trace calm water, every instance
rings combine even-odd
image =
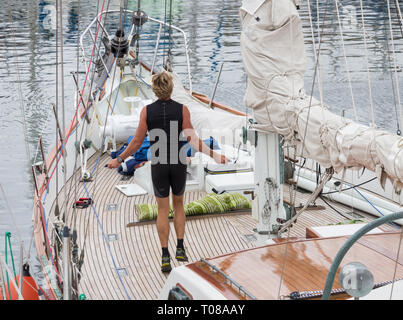
[[[12,231],[14,250],[18,257],[18,235],[23,239],[27,251],[32,237],[31,226],[33,183],[25,146],[19,95],[19,83],[22,90],[31,162],[36,159],[38,138],[42,133],[46,153],[54,145],[56,137],[51,103],[55,102],[56,69],[55,26],[55,1],[25,0],[1,0],[0,17],[0,181],[4,188],[18,227],[13,224],[2,194],[0,194],[0,250],[4,253],[4,231]],[[239,48],[240,22],[238,15],[239,0],[205,1],[189,0],[185,1],[174,1],[173,23],[184,29],[189,38],[194,90],[210,95],[221,63],[225,62],[216,99],[239,109],[245,110],[242,100],[246,80]],[[393,68],[389,61],[393,59],[385,1],[364,1],[364,21],[367,37],[369,70],[376,123],[378,127],[395,132],[397,127],[396,107],[398,94],[393,94],[392,84]],[[351,98],[335,8],[334,0],[328,0],[328,8],[325,0],[321,0],[318,7],[315,0],[311,1],[315,41],[318,48],[318,17],[323,28],[320,65],[324,101],[338,114],[343,108],[347,117],[352,117]],[[371,121],[367,68],[362,34],[359,1],[343,0],[344,9],[339,10],[343,21],[346,49],[355,99],[360,121],[367,124]],[[73,112],[74,82],[69,72],[76,70],[77,36],[78,28],[83,29],[95,16],[98,4],[97,0],[63,0],[65,94],[66,118],[71,119]],[[314,63],[311,29],[306,0],[303,5],[300,11],[306,43],[307,60],[306,85],[307,92],[311,92]],[[399,81],[403,81],[401,74],[403,59],[403,47],[402,34],[396,16],[396,11],[392,3],[393,32]],[[159,0],[142,1],[143,9],[151,16],[164,20],[164,0]],[[141,52],[144,59],[150,61],[153,47],[150,40],[157,33],[157,28],[145,25],[142,40],[145,47]],[[176,71],[182,75],[186,74],[185,60],[181,50],[182,43],[178,35],[174,34],[174,41],[178,48],[174,50],[174,62],[177,66]],[[120,1],[110,0],[110,8],[117,9]],[[129,0],[129,9],[136,8],[137,2]],[[19,66],[21,82],[17,80],[17,61]],[[118,19],[110,23],[116,27]],[[319,94],[316,83],[315,96]],[[403,90],[399,91],[403,99]]]

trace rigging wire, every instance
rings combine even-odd
[[[99,216],[95,207],[92,203],[91,206],[96,217],[99,227],[101,231],[109,252],[116,272],[126,294],[129,300],[131,300],[131,298],[128,292],[121,276],[118,270],[117,265],[115,260],[110,246],[109,241],[104,231],[103,226],[100,220]],[[86,186],[85,180],[84,182],[83,180],[83,185],[86,193],[88,197],[92,197],[91,196]]]
[[[104,146],[106,131],[106,125],[108,121],[109,115],[113,113],[113,111],[106,108],[105,124],[103,129],[102,140],[101,138],[102,144],[100,148],[99,153],[102,153],[102,150]],[[107,98],[109,105],[114,88],[114,84],[116,76],[116,69],[117,71],[116,60],[115,62],[115,66],[111,84],[111,92],[108,98]],[[93,186],[93,192],[91,193],[95,194],[96,189],[96,185],[98,173],[98,167],[96,167],[97,169],[94,177]],[[121,69],[121,71],[119,80],[120,82],[123,76],[123,69]],[[118,52],[119,52],[121,44],[120,40],[119,42],[118,47]],[[119,90],[116,93],[116,99],[119,94]],[[120,88],[120,83],[119,86]]]
[[[359,187],[373,181],[377,179],[377,177],[375,177],[359,184],[353,185],[351,187],[345,188],[341,190],[335,190],[327,192],[321,193],[321,195],[326,195],[336,193],[338,193],[352,189],[356,187]]]
[[[79,102],[78,97],[80,93],[78,89],[79,61],[79,30],[78,28],[77,51],[77,88],[76,92],[77,100]],[[66,199],[70,199],[71,189],[74,184],[74,189],[75,199],[77,199],[77,176],[78,175],[74,174],[74,178],[70,184],[68,195]],[[83,136],[84,130],[89,127],[85,125],[87,123],[83,121],[83,125],[81,129],[80,140],[78,140],[78,128],[75,129],[76,135],[76,142],[81,140]],[[75,213],[72,219],[71,224],[74,230],[76,229],[77,217]],[[78,152],[75,152],[75,159],[74,168],[73,172],[76,172],[77,168]],[[93,87],[95,69],[93,69],[90,87],[90,93],[92,90],[92,85]],[[84,253],[85,245],[83,245],[80,255],[80,261],[84,257]],[[104,22],[108,17],[108,13],[110,2],[110,0],[108,2]],[[84,114],[83,119],[86,117],[89,108],[87,107]],[[77,118],[79,108],[76,109],[75,117]],[[94,46],[96,45],[97,37],[94,40]],[[97,51],[97,58],[99,57],[100,51]],[[98,28],[99,28],[102,18],[100,18]],[[101,40],[104,30],[102,27]],[[77,127],[79,127],[79,123],[77,123]],[[74,212],[76,212],[76,208],[74,208]],[[88,217],[86,223],[88,225]],[[80,271],[75,269],[77,273]],[[97,18],[99,14],[97,11]],[[88,77],[88,71],[86,77]],[[64,187],[67,189],[67,186]]]
[[[343,217],[348,220],[351,220],[351,218],[346,216],[340,211],[334,207],[321,195],[319,195],[319,198],[329,207],[334,211]]]
[[[25,118],[26,112],[25,107],[22,90],[22,84],[20,70],[19,62],[16,45],[16,38],[13,18],[12,17],[12,11],[8,0],[8,6],[9,20],[12,38],[13,38],[13,48],[15,60],[17,78],[18,88],[18,93],[22,120],[24,137],[24,142],[27,161],[30,167],[32,167],[31,155],[28,138],[26,116]],[[19,240],[21,244],[23,243],[21,233],[18,228],[18,227],[14,218],[14,214],[11,210],[11,207],[6,197],[6,194],[1,184],[0,185],[4,199],[8,208],[9,213],[11,214],[13,223],[16,229]],[[21,248],[24,250],[24,247]]]
[[[340,34],[344,59],[346,67],[347,78],[348,80],[350,92],[352,100],[352,105],[354,114],[354,118],[357,122],[358,121],[358,117],[356,107],[353,91],[351,79],[350,75],[350,71],[347,59],[345,45],[342,27],[341,22],[338,5],[338,0],[335,0],[335,4],[338,21]]]
[[[76,72],[77,77],[76,92],[77,96],[76,101],[80,101],[78,107],[81,103],[79,97],[80,93],[78,89],[79,87],[78,83],[79,67],[79,43],[80,45],[79,36],[79,31],[78,29],[77,50],[77,74]],[[82,140],[85,128],[86,135],[88,132],[88,127],[84,121],[82,126],[80,135],[80,139],[78,141],[78,128],[76,131],[76,143]],[[91,80],[90,85],[89,92],[92,92],[93,82],[94,84],[94,79],[95,69],[93,68],[91,76]],[[72,185],[74,184],[76,190],[76,186],[77,183],[76,178],[70,184],[68,195],[66,199],[70,199],[71,189],[72,191]],[[78,151],[75,154],[75,159],[73,172],[76,172],[78,156]],[[108,0],[107,9],[106,7],[105,17],[104,21],[106,21],[108,17],[108,13],[110,2],[110,0]],[[74,230],[76,226],[76,215],[74,215],[72,223]],[[99,40],[101,43],[104,32],[105,32],[103,27]],[[84,106],[86,109],[84,115],[84,119],[87,115],[89,107],[88,106]],[[97,56],[95,60],[99,59],[100,54],[100,50],[97,50]],[[75,117],[77,118],[79,108],[76,108]],[[99,13],[99,6],[97,6],[97,12],[96,16],[98,17]],[[94,40],[94,46],[96,45],[97,37]],[[99,25],[101,22],[102,18],[99,19]],[[79,123],[77,120],[77,127],[79,127]],[[77,194],[75,190],[75,195]],[[77,196],[74,197],[77,199]]]
[[[25,117],[26,113],[22,90],[19,62],[16,45],[16,38],[15,33],[14,22],[12,18],[12,12],[9,1],[8,3],[9,20],[11,32],[13,39],[13,48],[15,60],[17,80],[18,86],[18,93],[22,120],[24,136],[25,148],[28,163],[32,166],[31,158],[31,154],[29,144],[27,130],[26,119]]]
[[[172,51],[171,53],[172,47],[172,0],[170,0],[169,17],[169,23],[168,42],[168,53],[165,68],[168,71],[172,72],[172,60],[171,62],[172,56]]]
[[[94,54],[95,46],[95,42],[94,44],[89,65],[87,69],[87,71],[85,79],[83,86],[83,90],[81,92],[77,107],[76,108],[76,112],[73,118],[72,123],[76,121],[77,115],[78,114],[77,110],[81,103],[81,100],[83,96],[85,87],[88,79],[89,72],[92,62]],[[46,184],[44,189],[48,189],[47,188],[55,172],[56,166],[52,171],[52,172],[47,183]],[[64,145],[66,145],[70,137],[71,132],[69,132],[66,137],[66,138],[63,145],[62,143],[61,149],[63,149]],[[99,30],[100,22],[99,22],[95,39],[97,39]],[[104,5],[103,4],[100,20],[102,19],[103,9],[104,9]],[[59,162],[61,157],[60,155],[57,160],[57,162]],[[105,4],[105,0],[104,0],[104,2]]]
[[[102,155],[102,151],[105,140],[105,130],[104,133],[101,141],[102,141],[100,150],[92,172],[96,171],[95,175],[95,179],[98,175],[98,168],[99,160]],[[84,236],[83,249],[85,246],[89,228],[89,219],[87,219],[84,228]],[[113,112],[115,108],[120,88],[122,76],[120,78],[119,84],[116,90],[117,93],[115,99],[113,107],[111,112]],[[95,190],[96,190],[95,186],[96,178],[94,182],[94,187],[92,193],[93,193],[93,197],[95,197]],[[107,119],[105,123],[106,124],[107,123]]]
[[[392,72],[389,72],[391,80],[393,96],[394,106],[396,121],[396,131],[397,135],[401,135],[401,133],[399,121],[399,117],[398,113],[399,113],[397,105],[397,101],[396,94],[395,90],[396,90],[394,79]],[[386,35],[387,39],[386,43],[387,49],[388,63],[389,61],[390,68],[392,68],[392,64],[390,54],[389,42],[388,35]],[[384,18],[386,19],[386,12]]]
[[[78,4],[77,15],[78,16],[77,23],[77,42],[76,65],[76,84],[77,82],[76,91],[76,102],[79,98],[79,70],[80,60],[79,62],[80,52],[79,46],[80,42],[80,27],[81,5],[81,0],[78,0]],[[73,280],[75,283],[75,288],[73,289],[78,289],[78,285],[79,281],[78,278],[81,270],[80,266],[76,265],[75,261],[80,261],[74,259],[76,258],[73,255],[72,264]],[[77,149],[75,152],[75,162],[73,171],[72,184],[74,181],[74,199],[77,200],[77,175],[75,174],[76,170],[78,154]],[[72,227],[73,233],[76,232],[76,227],[75,223],[77,218],[77,209],[74,205],[73,212],[73,218],[71,222],[70,227]],[[75,130],[75,142],[79,141],[78,140],[78,130]],[[66,223],[69,218],[66,214]],[[69,193],[70,195],[71,187],[71,183]],[[77,253],[77,258],[78,260],[78,251]],[[82,133],[84,130],[82,127]],[[75,294],[78,296],[78,292]],[[101,36],[102,39],[102,33]]]
[[[59,81],[58,83],[59,77],[59,34],[58,30],[59,26],[59,1],[57,0],[55,1],[56,7],[56,41],[55,45],[56,55],[56,70],[55,74],[56,78],[55,99],[55,118],[58,113],[59,105]],[[55,216],[59,217],[59,189],[58,187],[59,183],[59,179],[58,174],[59,170],[58,167],[59,163],[57,160],[55,168],[57,173],[55,179],[56,204],[55,209]],[[58,148],[59,142],[59,138],[58,129],[56,123],[55,130],[55,142],[56,148]]]
[[[84,242],[84,243],[80,257],[83,254],[85,245],[85,241]],[[75,169],[77,166],[77,160],[78,156],[76,152],[76,154]],[[91,87],[94,79],[94,73],[93,72],[91,83]],[[112,89],[113,87],[113,83],[115,76],[115,72],[114,75],[112,82]],[[96,43],[97,37],[95,37],[94,44],[95,47]],[[75,117],[77,117],[78,108],[76,108],[76,113]],[[84,129],[84,125],[81,132],[81,136],[82,136]],[[72,182],[70,185],[69,195],[71,191]],[[99,21],[98,30],[101,22],[101,18]],[[66,197],[65,203],[67,203],[67,199],[70,197]],[[88,77],[88,72],[90,71],[87,71],[86,80]],[[95,184],[96,180],[94,183],[94,193],[95,191]],[[88,226],[88,218],[87,221],[86,225]],[[109,6],[110,0],[109,2],[108,0],[108,8]],[[77,129],[76,131],[76,139],[77,137]],[[65,190],[67,190],[67,186],[65,186]],[[86,239],[86,235],[84,238],[84,241]],[[100,52],[98,50],[98,56]],[[91,59],[90,63],[90,65],[92,61]],[[106,118],[106,123],[107,121],[107,116]],[[78,92],[77,95],[79,95]],[[103,6],[104,8],[104,3]],[[120,19],[121,21],[121,16]],[[120,47],[120,42],[119,45]],[[116,72],[116,67],[115,70]],[[80,105],[80,100],[79,103]],[[88,111],[87,109],[86,112]],[[107,115],[108,116],[109,112]]]
[[[102,140],[102,144],[100,148],[98,157],[102,156],[102,151],[104,146],[106,130],[106,126],[110,112],[113,115],[113,111],[116,104],[120,89],[119,90],[120,86],[123,75],[123,70],[121,70],[120,78],[118,88],[117,86],[114,106],[111,111],[107,107],[106,110],[105,124],[101,142]],[[118,271],[115,264],[114,259],[108,240],[104,234],[102,224],[99,218],[94,206],[91,205],[92,209],[98,220],[98,223],[104,236],[104,239],[108,248],[110,254],[115,266],[115,271],[116,271],[121,282],[124,288],[124,284]],[[86,187],[85,180],[83,180],[84,187],[88,197],[93,199],[95,197],[96,189],[96,183],[98,174],[99,162],[97,161],[95,166],[92,172],[96,171],[94,176],[92,196],[91,198],[89,191]],[[115,61],[115,66],[112,80],[111,89],[111,93],[108,97],[109,101],[114,90],[114,86],[113,85],[115,80],[117,67]],[[81,253],[82,254],[84,249],[87,236],[89,223],[87,218],[85,229],[84,244]],[[119,41],[118,52],[120,48],[120,43]],[[130,298],[125,288],[129,300]]]
[[[80,98],[77,103],[76,112],[72,122],[73,124],[77,117],[78,108],[81,104],[81,100],[83,96],[91,65],[96,45],[96,40],[98,36],[100,25],[102,19],[103,11],[105,3],[105,0],[103,0],[102,10],[97,29],[94,45],[92,49],[91,58],[87,71],[85,79],[83,86],[83,90],[81,92]],[[64,142],[61,146],[61,149],[58,157],[57,155],[56,163],[48,180],[45,186],[44,190],[47,190],[50,183],[57,167],[57,165],[60,160],[64,146],[68,141],[72,132],[69,132]],[[61,278],[53,258],[52,249],[51,251],[48,235],[46,229],[44,230],[44,231],[47,242],[46,245],[50,247],[48,248],[51,257],[52,263],[55,267],[57,274],[60,280]],[[42,215],[42,221],[45,222],[44,212],[44,208],[42,205],[40,197],[38,196]],[[56,148],[57,148],[59,144],[57,139]],[[98,18],[98,12],[97,15]],[[57,180],[57,174],[56,177]],[[56,195],[57,197],[57,192]]]
[[[397,13],[397,16],[399,20],[399,25],[402,36],[403,38],[403,19],[402,14],[400,8],[399,0],[395,0],[394,2]]]
[[[363,30],[364,50],[365,54],[366,68],[368,80],[369,96],[370,105],[371,109],[371,114],[372,124],[375,128],[375,117],[373,99],[372,95],[371,76],[370,78],[369,61],[368,56],[367,41],[365,28],[364,13],[362,0],[360,0],[361,16]]]
[[[313,27],[312,22],[311,12],[310,11],[309,13],[311,27],[312,44],[314,53],[315,60],[315,64],[316,62],[318,66],[318,72],[317,76],[318,80],[318,83],[319,95],[322,108],[324,104],[323,101],[323,89],[322,85],[323,85],[321,72],[320,65],[320,55],[316,53],[315,39]],[[321,42],[320,25],[320,21],[319,4],[318,0],[316,0],[317,22],[317,26],[318,34],[317,36],[319,44]],[[307,2],[309,12],[310,10],[311,10],[310,2],[309,0]]]
[[[166,33],[167,15],[167,0],[164,0],[164,36],[164,40],[163,45],[164,43],[163,50],[163,58],[164,56],[163,67],[164,67],[166,63]]]
[[[60,1],[59,8],[60,8],[59,12],[60,16],[59,21],[60,25],[59,29],[60,35],[60,69],[61,91],[61,96],[62,118],[62,132],[63,136],[62,139],[65,140],[66,125],[65,112],[65,95],[64,72],[64,50],[63,27],[63,4],[62,0],[58,0]],[[63,185],[66,185],[67,179],[67,168],[66,153],[66,149],[63,154]],[[62,220],[64,221],[67,210],[67,202],[65,201],[64,211]],[[66,199],[66,189],[64,189],[64,195]]]
[[[403,127],[403,118],[401,100],[400,96],[399,83],[399,78],[397,72],[396,54],[395,49],[394,37],[393,35],[392,20],[390,8],[390,1],[388,0],[387,1],[388,19],[389,23],[390,35],[392,46],[392,50],[393,58],[394,70],[395,80],[397,91],[396,89],[398,104],[399,104],[400,118],[400,123]],[[395,95],[395,88],[393,85],[393,92]],[[388,40],[387,38],[387,42],[388,44]],[[388,49],[388,53],[389,55],[389,51]],[[398,130],[400,131],[399,127]],[[389,61],[390,63],[390,58]]]
[[[303,157],[303,153],[305,148],[305,144],[309,120],[311,112],[312,103],[316,77],[317,75],[318,61],[320,60],[316,59],[313,78],[312,82],[310,100],[308,108],[307,116],[307,120],[305,125],[303,137],[302,142],[301,155],[299,156]],[[323,34],[324,25],[325,25],[328,7],[328,1],[330,0],[326,0],[326,4],[325,8],[324,17],[322,25],[322,29],[321,33]],[[320,55],[322,42],[319,42],[318,53],[316,54]],[[299,167],[296,184],[297,185],[298,183],[301,167]],[[295,187],[294,193],[295,193],[294,197],[296,198],[296,191],[297,189]],[[284,226],[280,229],[284,230]],[[290,27],[290,32],[292,32],[292,30]],[[309,0],[308,0],[308,4],[309,4]]]
[[[0,190],[5,203],[7,208],[7,210],[11,218],[13,224],[17,232],[18,238],[19,238],[19,242],[22,243],[22,235],[18,227],[18,225],[15,218],[15,214],[13,211],[4,189],[2,184],[0,181]]]
[[[76,89],[77,101],[80,94],[78,88],[79,88],[78,84],[79,66],[79,35],[78,33],[77,48],[77,82],[76,86],[77,90]],[[81,129],[80,138],[78,141],[78,128],[76,128],[76,143],[82,140],[85,128],[86,134],[88,127],[84,121]],[[76,190],[77,180],[70,182],[70,186],[67,199],[70,199],[71,189],[72,191],[72,185],[74,184]],[[93,88],[95,70],[94,69],[91,76],[91,80],[89,92],[92,92],[92,86]],[[77,168],[78,153],[76,150],[75,156],[75,160],[73,172],[76,172]],[[110,0],[108,0],[104,21],[106,21],[108,17],[108,13],[110,2]],[[74,215],[72,224],[74,230],[76,227],[76,215]],[[84,114],[83,119],[86,118],[89,108],[89,106],[84,106],[86,109]],[[78,118],[78,112],[79,108],[76,108],[75,117]],[[104,28],[103,27],[100,38],[101,40],[104,33]],[[99,57],[101,51],[97,51],[97,60]],[[94,40],[94,46],[96,43],[97,37]],[[77,119],[77,127],[80,125]],[[75,199],[77,199],[76,191],[75,192]],[[99,19],[99,23],[101,23],[101,19]],[[97,12],[97,16],[100,14]]]

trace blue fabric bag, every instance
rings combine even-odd
[[[145,161],[147,161],[151,158],[150,149],[150,143],[148,135],[147,135],[144,140],[141,146],[136,153],[135,153],[130,157],[117,169],[120,174],[125,175],[133,175],[135,170],[135,166]],[[111,153],[111,158],[114,159],[122,153],[124,152],[128,145],[135,136],[130,136],[127,143],[126,143],[117,151]]]
[[[219,150],[220,148],[217,141],[212,137],[211,137],[208,139],[203,140],[204,143],[211,148],[212,145],[212,150]],[[187,152],[187,157],[192,157],[194,156],[196,152],[194,148],[188,143],[187,143],[184,145],[188,147]]]

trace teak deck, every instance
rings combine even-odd
[[[96,213],[90,208],[73,210],[75,189],[73,184],[68,195],[66,222],[71,229],[77,231],[79,252],[84,248],[85,257],[78,291],[85,294],[88,299],[156,299],[167,277],[160,270],[161,250],[155,222],[132,224],[138,220],[135,211],[135,204],[144,203],[155,203],[154,197],[150,195],[127,197],[114,187],[119,184],[134,183],[133,177],[126,181],[121,181],[122,176],[113,170],[104,167],[110,158],[105,154],[100,158],[95,180],[85,184],[93,199]],[[250,251],[257,244],[253,229],[257,225],[249,212],[232,213],[189,218],[186,225],[185,242],[190,263],[198,261],[202,258],[218,257],[211,260],[225,272],[237,278],[241,284],[253,274],[260,280],[252,286],[258,299],[277,299],[281,268],[272,261],[280,262],[284,255],[283,243]],[[346,239],[340,238],[333,240],[319,240],[304,242],[296,242],[288,246],[288,251],[283,282],[280,295],[284,295],[296,290],[321,290],[333,256]],[[309,210],[303,213],[289,233],[291,237],[305,237],[306,227],[333,224],[346,220],[330,209],[320,210]],[[393,253],[393,248],[384,248],[383,257],[387,261],[377,265],[380,253],[375,254],[368,246],[361,244],[360,253],[368,254],[369,267],[382,267],[375,279],[381,281],[389,277],[392,265],[389,255]],[[191,202],[204,196],[206,192],[190,191],[185,193],[185,203]],[[176,239],[172,221],[170,223],[169,249],[172,257],[175,251]],[[77,198],[86,196],[83,183],[77,182]],[[352,209],[336,203],[331,204],[343,213],[350,212]],[[296,204],[305,201],[309,194],[298,193]],[[89,159],[87,168],[92,168],[96,160],[97,154]],[[358,252],[356,247],[349,255],[349,259],[356,257]],[[365,222],[375,218],[361,213]],[[70,190],[71,183],[75,181],[74,175],[65,186]],[[117,208],[107,211],[108,204],[117,204]],[[318,249],[324,254],[327,259],[319,259]],[[173,267],[178,266],[178,262],[173,258],[171,262]],[[63,189],[59,195],[59,205],[64,194]],[[399,275],[403,276],[403,272],[399,265]],[[319,199],[317,205],[326,205]],[[391,226],[386,226],[383,230],[391,230]],[[233,255],[237,251],[243,251],[238,255]],[[285,200],[288,188],[285,188]],[[258,255],[259,259],[250,259]]]

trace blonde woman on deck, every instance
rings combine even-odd
[[[196,133],[192,125],[189,111],[187,107],[171,99],[174,84],[172,75],[164,71],[153,76],[152,83],[152,89],[158,100],[142,109],[140,116],[140,122],[134,137],[124,152],[117,158],[109,161],[108,168],[117,168],[128,157],[136,152],[142,144],[148,132],[150,140],[151,162],[151,170],[154,192],[158,206],[157,228],[162,250],[162,261],[161,268],[162,272],[171,272],[170,255],[168,249],[170,200],[169,202],[170,188],[172,189],[172,200],[174,211],[174,226],[177,238],[177,246],[175,258],[179,261],[188,261],[184,246],[185,221],[186,221],[184,208],[183,197],[186,185],[186,171],[187,167],[186,154],[187,149],[184,145],[189,142],[193,148],[210,156],[218,163],[227,163],[227,158],[215,152],[202,142]]]

